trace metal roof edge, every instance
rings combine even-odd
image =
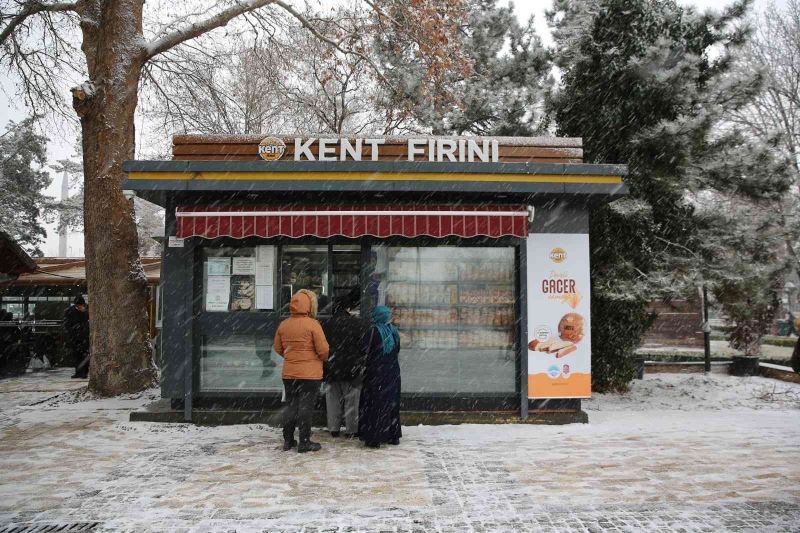
[[[440,162],[374,161],[298,161],[198,161],[174,160],[162,161],[140,160],[123,161],[123,171],[127,173],[134,172],[312,172],[387,172],[466,173],[527,174],[559,175],[564,174],[624,176],[628,174],[628,166],[623,164],[553,163],[512,163],[506,162],[490,163]]]

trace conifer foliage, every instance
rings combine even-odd
[[[533,19],[522,25],[512,6],[498,5],[497,0],[473,0],[462,4],[463,20],[457,39],[449,45],[458,52],[458,61],[448,60],[453,65],[437,77],[429,74],[430,69],[397,43],[415,42],[397,31],[381,34],[376,46],[381,62],[390,66],[386,73],[391,89],[382,105],[406,114],[424,130],[437,134],[510,135],[534,135],[544,129],[544,101],[551,83],[549,54],[533,28]]]
[[[0,136],[0,223],[0,228],[7,233],[33,255],[41,255],[40,245],[43,243],[46,233],[42,223],[48,207],[53,201],[42,193],[50,184],[51,178],[46,169],[46,138],[36,131],[36,118],[29,118],[17,123],[11,122],[4,133]]]
[[[556,60],[563,70],[562,88],[553,98],[551,110],[559,135],[583,137],[587,163],[628,163],[630,196],[594,212],[591,226],[593,296],[593,385],[595,390],[624,389],[634,374],[633,352],[650,322],[646,304],[654,298],[687,294],[695,282],[732,279],[731,263],[705,263],[717,243],[712,228],[720,226],[708,204],[720,198],[767,202],[786,189],[783,165],[767,146],[750,146],[734,131],[725,131],[725,113],[743,105],[756,94],[762,79],[756,74],[734,72],[731,59],[748,36],[743,20],[749,3],[739,1],[720,13],[699,14],[670,0],[567,0],[556,3],[550,19],[556,30]],[[745,154],[753,161],[769,163],[760,166],[744,163]],[[759,169],[778,172],[774,174],[747,172]]]

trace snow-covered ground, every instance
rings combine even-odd
[[[704,355],[704,349],[700,347],[653,346],[651,345],[644,345],[637,350],[637,353],[646,356],[670,356],[693,357],[698,359],[702,359]],[[786,365],[791,358],[793,350],[793,346],[780,346],[764,343],[761,347],[761,359],[779,362]],[[720,340],[712,340],[710,343],[711,353],[712,357],[730,358],[735,355],[741,355],[743,352],[734,349],[730,347],[728,341]],[[796,339],[797,338],[793,336],[786,338]]]
[[[99,400],[80,390],[58,394],[46,382],[64,376],[49,372],[33,387],[27,379],[0,380],[0,531],[5,524],[100,522],[99,531],[614,531],[798,531],[800,514],[800,385],[758,378],[657,374],[635,383],[627,396],[599,395],[585,404],[591,423],[565,426],[504,425],[406,426],[401,446],[375,450],[316,432],[324,450],[316,454],[281,453],[279,430],[260,425],[206,427],[127,422],[129,413],[157,396],[154,391],[128,398]]]
[[[687,374],[654,373],[645,376],[645,380],[636,380],[632,383],[630,392],[626,394],[595,394],[592,399],[583,403],[583,409],[589,411],[592,421],[591,411],[647,411],[668,410],[691,411],[701,410],[764,409],[800,409],[800,384],[790,383],[760,377],[740,378],[723,374],[713,374],[705,375],[701,373]],[[800,418],[800,410],[796,413]]]

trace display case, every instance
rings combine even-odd
[[[394,311],[394,321],[401,333],[401,346],[408,348],[470,349],[475,348],[513,349],[514,303],[513,266],[500,262],[489,262],[479,259],[472,262],[424,261],[424,269],[418,260],[392,261],[387,278],[386,302]]]
[[[407,388],[404,373],[404,389],[409,392],[422,390],[439,392],[472,391],[485,387],[505,390],[513,380],[507,377],[514,372],[515,308],[514,259],[513,250],[509,248],[428,247],[394,247],[378,253],[376,268],[380,282],[378,302],[390,306],[401,340],[401,363],[415,361],[406,365],[411,382]],[[483,370],[478,374],[489,378],[480,382],[466,383],[464,377],[466,367]]]

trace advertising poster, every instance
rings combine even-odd
[[[589,274],[589,239],[587,234],[530,234],[527,239],[528,387],[528,397],[534,399],[563,398],[589,398],[591,393],[590,279]]]
[[[252,276],[231,276],[231,295],[230,310],[249,310],[255,308],[255,287]]]

